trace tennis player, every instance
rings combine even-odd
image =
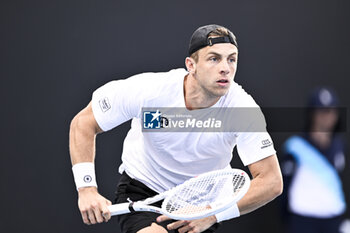
[[[154,233],[177,232],[214,232],[222,221],[232,219],[255,210],[272,200],[282,192],[282,181],[280,169],[271,138],[267,132],[185,132],[161,133],[143,132],[143,107],[156,107],[184,108],[191,111],[210,108],[247,107],[259,108],[251,96],[244,91],[234,80],[238,58],[238,48],[235,36],[227,28],[217,25],[207,25],[197,29],[190,38],[189,55],[185,60],[187,70],[181,68],[162,73],[145,73],[133,76],[127,79],[109,82],[95,91],[88,106],[78,113],[71,122],[70,133],[70,151],[75,182],[78,190],[78,204],[84,224],[100,223],[111,219],[107,206],[112,203],[98,193],[94,169],[95,147],[95,139],[97,134],[110,130],[128,120],[132,119],[131,128],[125,139],[122,156],[122,163],[119,169],[121,175],[116,194],[116,203],[141,200],[166,190],[204,172],[230,167],[233,149],[236,145],[241,160],[248,167],[253,178],[248,192],[239,202],[227,210],[215,215],[203,219],[188,221],[173,221],[156,213],[136,212],[119,216],[118,219],[122,232]],[[159,119],[159,112],[153,112],[152,120]],[[257,122],[241,122],[245,125],[253,125]],[[254,117],[245,121],[253,121]]]

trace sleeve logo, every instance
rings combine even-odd
[[[110,108],[111,110],[111,104],[110,106],[109,99],[106,97],[102,99],[100,101],[99,99],[99,104],[102,111],[103,112],[105,112],[109,110]]]
[[[272,142],[268,139],[264,139],[266,140],[262,140],[261,144],[262,142],[262,146],[261,149],[263,149],[272,145]]]

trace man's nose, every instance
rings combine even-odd
[[[230,70],[228,62],[226,60],[222,60],[220,66],[220,74],[225,75],[229,74],[230,72]]]

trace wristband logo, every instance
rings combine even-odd
[[[84,182],[86,183],[90,183],[92,181],[92,177],[89,175],[85,175],[83,178]]]

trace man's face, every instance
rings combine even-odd
[[[233,44],[227,43],[219,43],[212,46],[208,46],[198,51],[198,62],[194,66],[194,76],[197,80],[200,87],[205,93],[207,95],[211,97],[221,97],[227,93],[235,75],[237,66],[238,52],[237,48]]]

